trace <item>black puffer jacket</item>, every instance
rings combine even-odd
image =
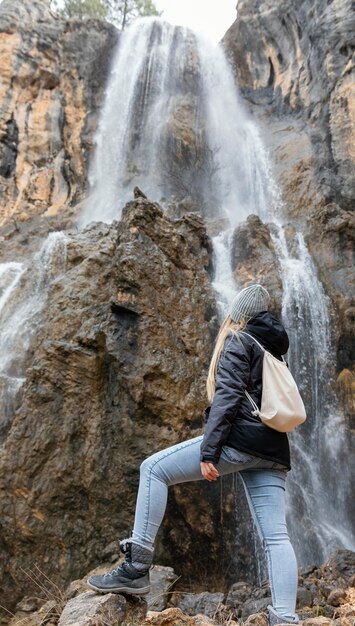
[[[261,404],[263,351],[252,338],[240,333],[232,333],[226,338],[219,362],[216,381],[216,389],[212,404],[206,411],[207,422],[201,448],[201,460],[217,463],[219,459],[223,445],[227,445],[236,449],[253,455],[280,463],[290,468],[290,455],[287,435],[274,430],[262,423],[259,418],[252,415],[252,406],[243,391],[247,390],[258,406]],[[277,358],[286,353],[289,345],[288,336],[281,322],[268,312],[260,312],[248,322],[245,331],[253,336],[269,351]]]

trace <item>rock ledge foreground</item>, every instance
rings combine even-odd
[[[26,597],[18,604],[16,614],[9,622],[9,626],[41,626],[45,624],[52,626],[116,626],[121,624],[127,626],[215,626],[224,624],[230,626],[268,626],[265,610],[271,601],[269,588],[266,581],[259,587],[253,587],[242,581],[235,583],[226,594],[221,592],[188,593],[176,590],[176,586],[182,584],[170,567],[155,566],[151,571],[151,593],[144,598],[126,596],[118,594],[99,594],[87,589],[86,582],[87,577],[73,582],[63,593],[47,579],[45,595],[53,598],[44,602],[34,598]],[[300,569],[297,607],[301,626],[355,626],[355,552],[339,549],[323,566]],[[89,573],[102,573],[108,569],[107,564]]]

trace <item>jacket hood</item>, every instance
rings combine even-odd
[[[249,320],[246,326],[246,331],[251,333],[255,338],[259,340],[266,349],[272,353],[280,355],[284,355],[287,351],[289,347],[289,339],[286,331],[281,322],[268,311],[264,311],[259,313]]]

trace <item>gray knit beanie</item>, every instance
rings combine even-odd
[[[268,310],[268,306],[270,298],[268,291],[259,284],[253,284],[240,291],[235,297],[232,303],[229,314],[233,321],[237,322],[243,319],[250,319],[259,312]]]

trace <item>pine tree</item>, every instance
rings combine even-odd
[[[154,0],[104,0],[106,4],[110,21],[117,25],[120,30],[124,30],[132,21],[138,17],[151,16],[159,16],[163,13],[158,11],[153,1]]]
[[[91,17],[100,18],[104,18],[108,15],[108,10],[104,0],[64,0],[64,3],[57,0],[53,0],[52,4],[54,9],[56,10],[65,17],[72,18],[83,19]]]
[[[64,16],[70,18],[84,19],[89,17],[106,18],[117,26],[120,30],[124,30],[132,21],[138,17],[149,16],[159,16],[162,14],[157,9],[153,0],[56,0],[52,0],[52,7]]]

